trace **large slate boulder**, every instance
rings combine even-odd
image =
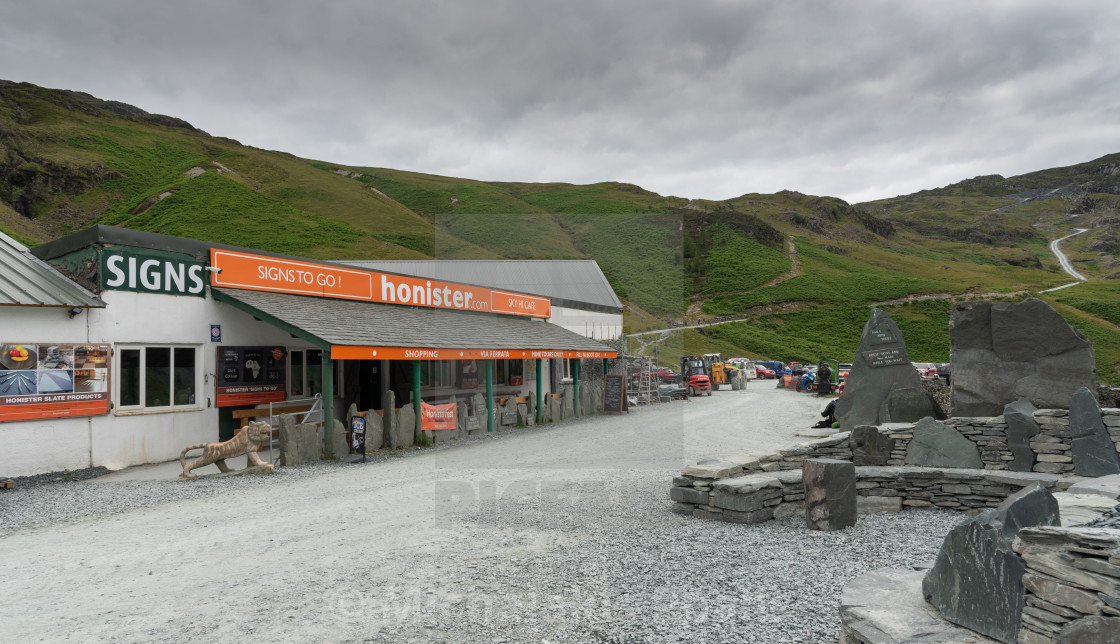
[[[339,419],[332,419],[332,425],[331,442],[334,458],[341,459],[350,453],[350,446],[347,437],[347,427]]]
[[[952,368],[951,391],[951,416],[997,416],[1005,405],[1025,396],[1037,408],[1068,408],[1074,391],[1083,386],[1092,388],[1095,383],[1095,362],[1092,344],[1046,303],[1030,297],[1020,303],[963,302],[954,305],[950,322],[950,351]]]
[[[316,425],[311,423],[297,424],[294,414],[284,414],[279,417],[280,449],[280,464],[284,466],[297,465],[320,460],[322,453],[323,441]]]
[[[382,418],[373,408],[366,411],[366,434],[365,438],[366,446],[366,452],[369,453],[379,450],[383,444]]]
[[[1098,477],[1120,473],[1120,457],[1104,423],[1100,409],[1095,398],[1089,389],[1082,387],[1075,392],[1072,398],[1069,415],[1074,473],[1080,476]]]
[[[1060,525],[1058,505],[1052,494],[1038,483],[1009,497],[997,508],[986,510],[954,528],[945,538],[934,565],[923,580],[923,595],[947,620],[1006,643],[1014,644],[1017,640],[1025,597],[1022,579],[1025,569],[1024,561],[1013,551],[1011,546],[1017,532],[1024,527]]]
[[[812,530],[827,531],[838,530],[855,525],[857,514],[857,497],[855,467],[852,462],[829,459],[808,459],[803,462],[802,478],[805,494],[805,503],[807,527]]]
[[[394,450],[399,447],[398,442],[396,423],[395,402],[395,394],[391,389],[383,396],[382,403],[382,408],[383,446]]]
[[[926,417],[932,417],[939,420],[945,420],[945,415],[941,408],[930,394],[922,388],[898,387],[889,391],[885,404],[885,415],[881,413],[881,422],[901,423],[908,422],[915,422]]]
[[[417,418],[414,407],[410,402],[403,405],[397,414],[397,448],[411,447],[415,444],[417,432],[416,423]]]
[[[881,433],[876,426],[861,425],[854,428],[851,432],[849,438],[849,445],[852,451],[854,466],[886,466],[896,441],[885,433]]]
[[[1025,397],[1004,407],[1003,416],[1007,426],[1007,444],[1014,458],[1007,466],[1011,471],[1028,472],[1032,471],[1036,460],[1036,454],[1030,444],[1030,439],[1040,432],[1040,427],[1033,415],[1037,408]]]
[[[928,417],[919,421],[914,427],[913,436],[907,448],[905,464],[911,466],[942,468],[955,468],[982,469],[983,465],[977,445],[962,435],[958,430],[932,418]]]
[[[888,315],[879,309],[873,309],[863,330],[852,368],[846,383],[844,394],[837,400],[836,415],[841,431],[850,431],[858,425],[878,425],[885,421],[880,413],[892,389],[901,388],[920,389],[920,378],[910,362],[902,336],[897,326]]]

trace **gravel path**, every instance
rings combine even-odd
[[[823,401],[754,381],[746,392],[716,392],[711,398],[641,409],[633,413],[508,432],[400,456],[383,453],[367,464],[324,464],[281,469],[273,476],[194,481],[66,482],[0,493],[0,575],[9,601],[0,606],[6,641],[216,641],[533,642],[830,642],[838,639],[837,604],[841,585],[869,568],[923,564],[933,559],[944,535],[963,515],[930,510],[861,518],[857,527],[834,533],[809,532],[797,518],[748,527],[703,521],[676,514],[667,498],[671,477],[698,454],[761,453],[802,441],[795,433],[813,423]]]

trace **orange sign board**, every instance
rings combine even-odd
[[[220,272],[211,273],[211,286],[287,293],[454,310],[487,312],[547,319],[551,314],[550,298],[510,292],[475,286],[299,261],[217,249],[211,249],[211,266]]]
[[[432,405],[421,401],[421,430],[451,430],[456,429],[457,419],[457,405],[452,403],[437,405]]]
[[[531,358],[577,358],[582,359],[605,358],[617,358],[617,351],[536,350],[532,349],[516,350],[424,348],[418,347],[354,346],[344,345],[333,345],[331,349],[331,358],[337,360],[407,360],[514,359]]]

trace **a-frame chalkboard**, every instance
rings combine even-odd
[[[610,413],[619,414],[625,411],[628,413],[628,407],[626,393],[625,375],[618,375],[606,374],[604,382],[603,409],[603,413]]]

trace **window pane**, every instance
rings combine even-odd
[[[125,349],[120,352],[120,399],[119,404],[123,407],[141,405],[140,392],[141,361],[139,349]]]
[[[292,351],[290,354],[290,377],[289,381],[290,387],[290,392],[292,396],[303,396],[304,364],[304,353],[301,351]]]
[[[433,384],[431,375],[433,364],[431,361],[425,361],[420,364],[420,383],[422,387],[427,387]]]
[[[170,406],[171,402],[170,394],[171,382],[171,349],[167,347],[146,347],[145,352],[145,406],[150,407]]]
[[[308,396],[314,396],[322,393],[322,352],[319,350],[307,350],[307,370]]]
[[[195,348],[175,348],[174,353],[174,405],[190,405],[195,403]]]

